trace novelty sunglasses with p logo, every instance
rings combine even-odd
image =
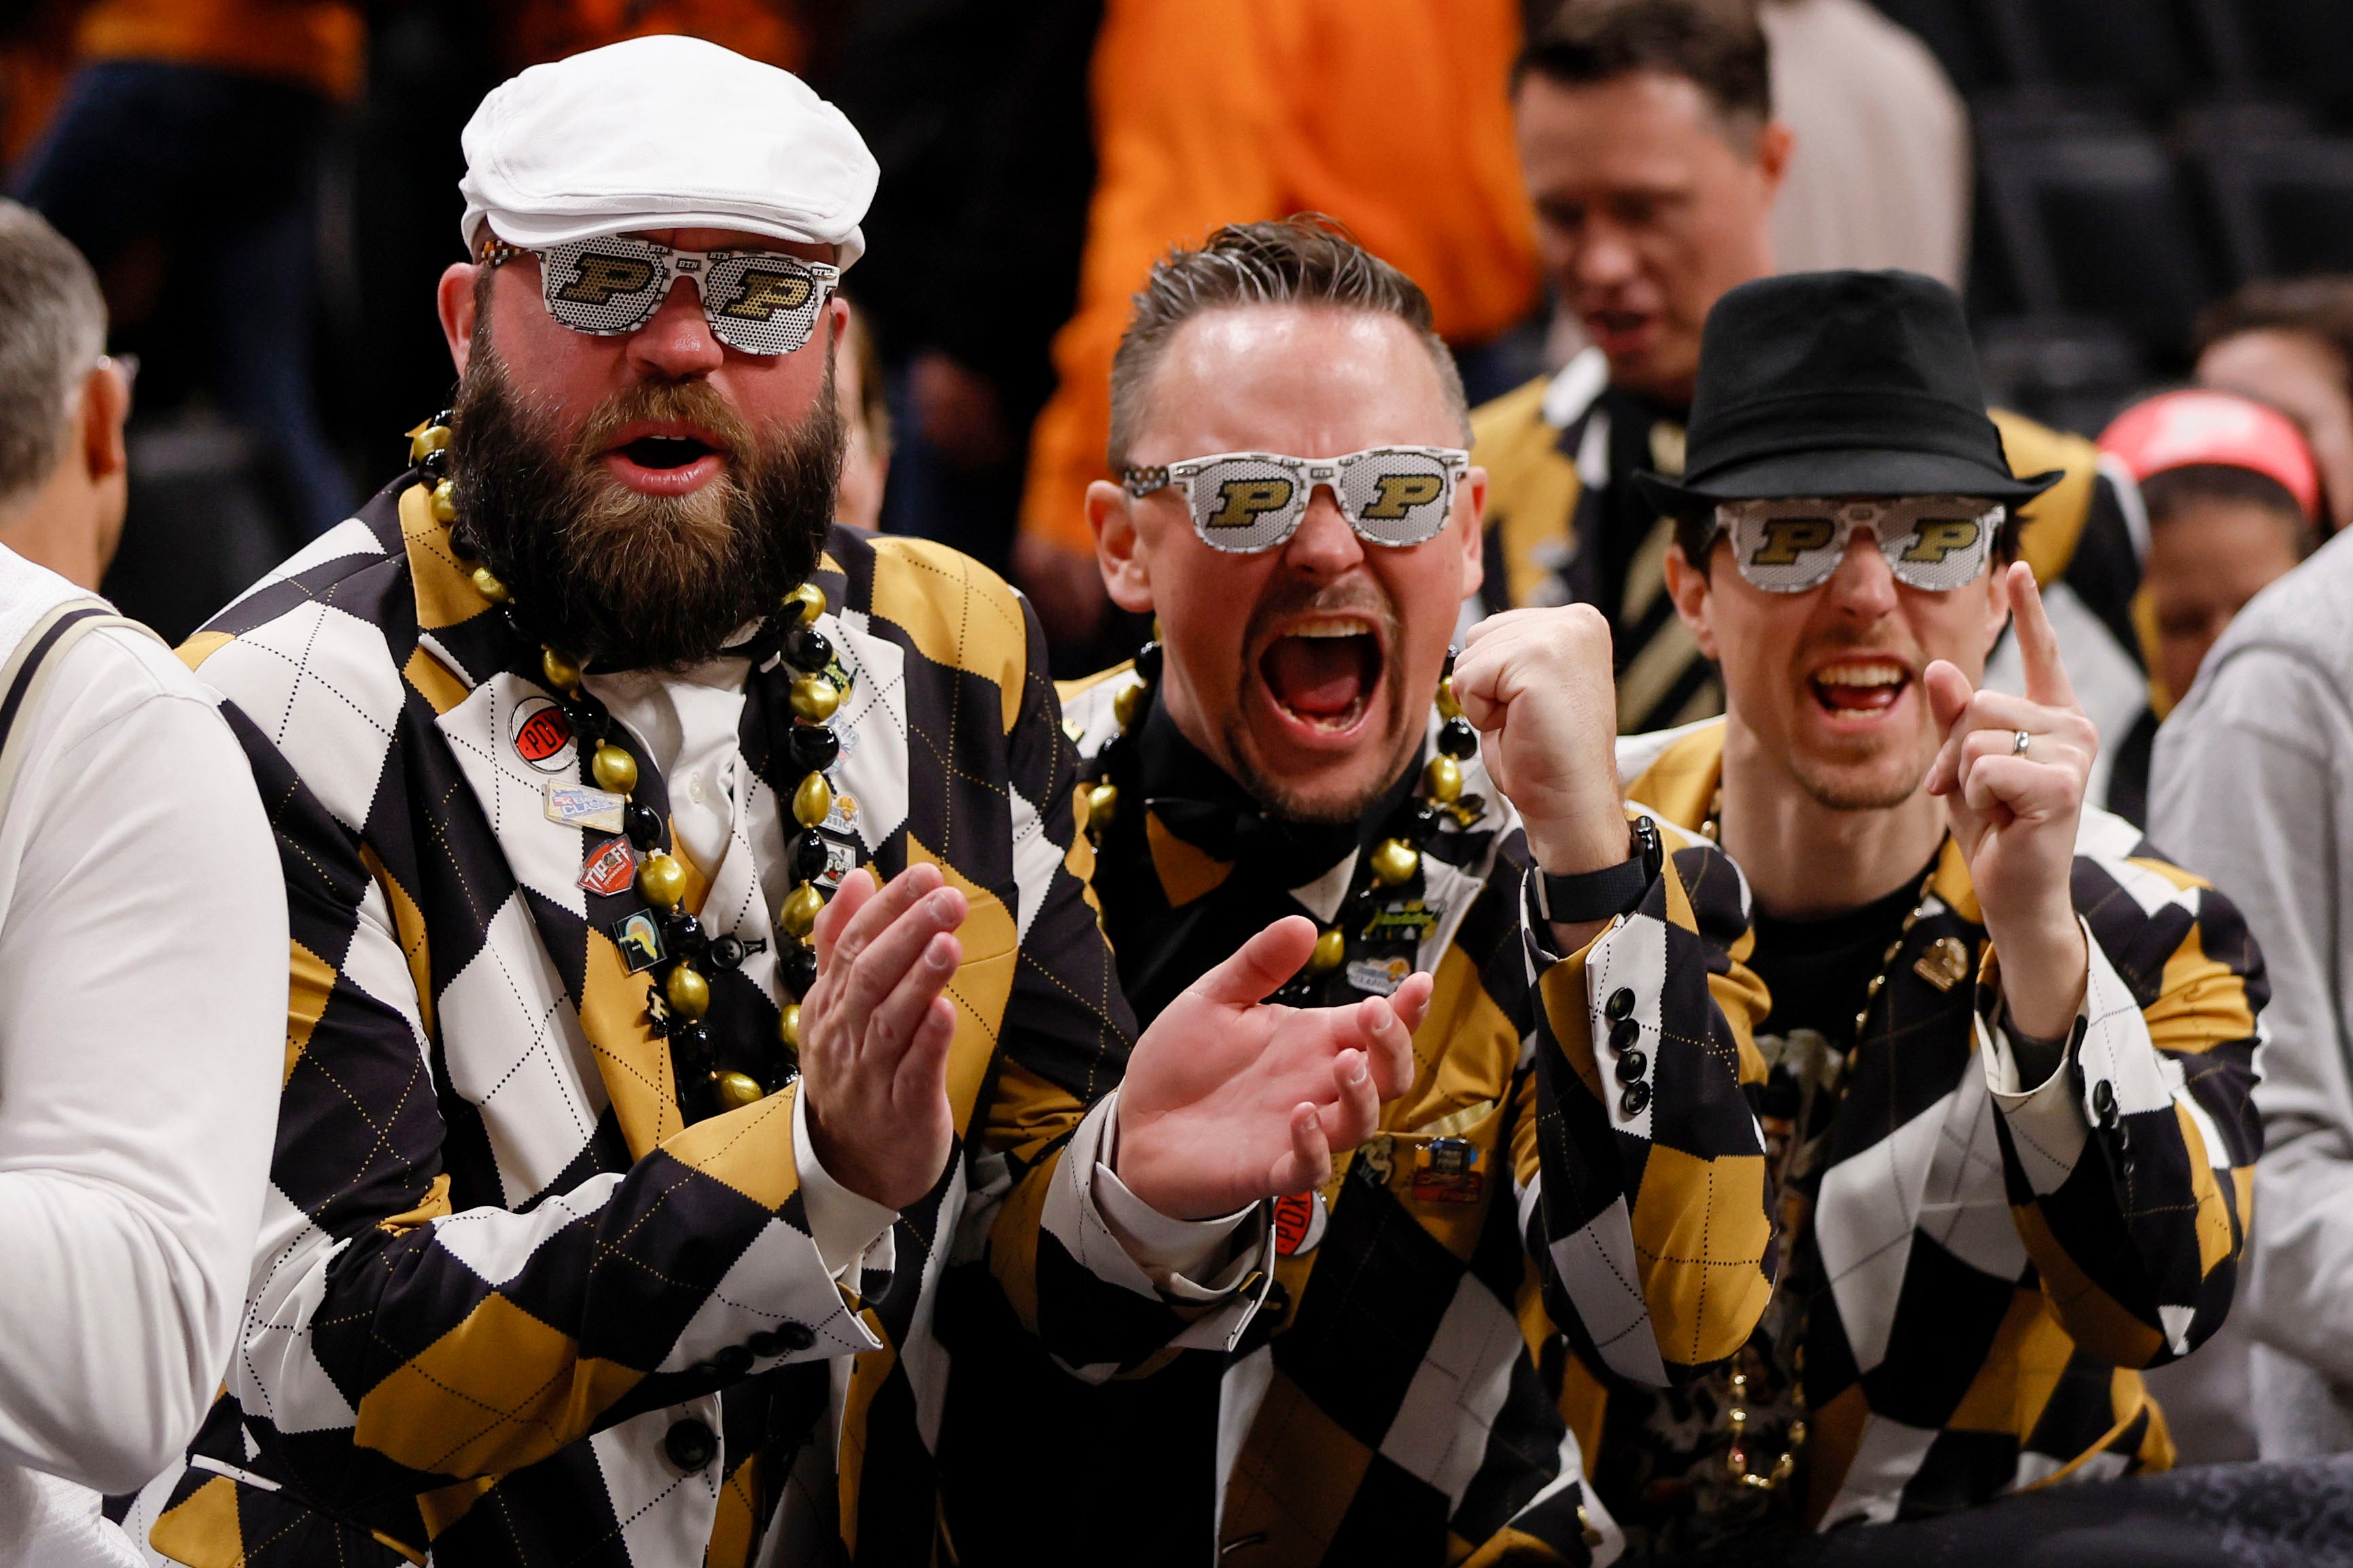
[[[1812,498],[1778,498],[1718,502],[1715,511],[1718,529],[1729,537],[1736,567],[1744,579],[1759,589],[1776,593],[1801,593],[1820,585],[1834,575],[1857,529],[1872,531],[1895,580],[1918,590],[1943,593],[1974,581],[1984,570],[2007,512],[2002,505],[1981,498],[1936,496],[1871,500]]]
[[[1400,549],[1435,538],[1447,524],[1454,484],[1470,464],[1464,449],[1419,447],[1378,447],[1324,460],[1255,452],[1215,454],[1159,467],[1128,468],[1123,479],[1128,493],[1139,499],[1170,486],[1182,488],[1198,536],[1214,548],[1229,552],[1257,552],[1282,545],[1295,533],[1316,487],[1328,486],[1352,530],[1369,542]]]
[[[480,260],[493,268],[527,253],[541,262],[543,300],[551,317],[576,331],[597,336],[623,335],[639,330],[658,312],[677,278],[692,278],[711,331],[722,343],[746,353],[769,357],[797,351],[811,340],[818,316],[839,281],[839,268],[768,250],[686,251],[625,236],[598,237],[537,248],[513,247],[484,230]]]

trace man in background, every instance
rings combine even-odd
[[[1572,602],[1591,603],[1611,620],[1618,660],[1620,726],[1630,734],[1700,719],[1722,710],[1722,687],[1663,593],[1662,563],[1672,530],[1630,482],[1638,468],[1679,473],[1703,323],[1715,301],[1730,288],[1776,271],[1771,215],[1794,156],[1791,132],[1776,118],[1767,39],[1749,9],[1702,0],[1568,0],[1531,39],[1518,65],[1514,100],[1521,168],[1535,209],[1538,248],[1562,308],[1578,317],[1593,346],[1552,377],[1530,383],[1474,412],[1474,456],[1492,474],[1485,607]],[[2008,459],[2016,474],[2063,470],[2063,479],[2024,507],[2020,548],[2047,588],[2078,693],[2104,735],[2120,735],[2145,705],[2145,680],[2128,612],[2139,565],[2113,479],[2101,475],[2092,443],[1997,412]],[[2014,690],[2019,672],[2003,649],[1989,679]]]
[[[230,1357],[252,1239],[261,1211],[282,1034],[287,916],[277,857],[243,756],[208,696],[157,640],[86,595],[111,553],[122,512],[121,420],[128,395],[119,368],[102,357],[106,321],[96,280],[82,258],[35,213],[0,202],[0,539],[56,565],[0,551],[0,1251],[10,1278],[0,1296],[0,1563],[52,1568],[136,1561],[128,1541],[99,1517],[100,1494],[131,1491],[164,1468],[194,1432]]]
[[[2316,276],[2294,279],[2253,281],[2201,314],[2195,336],[2198,382],[2242,394],[2275,406],[2298,422],[2321,469],[2326,503],[2325,534],[2353,520],[2353,278]]]

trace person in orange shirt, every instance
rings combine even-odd
[[[1366,248],[1412,278],[1430,297],[1440,334],[1455,346],[1482,344],[1524,320],[1536,305],[1539,287],[1529,219],[1514,153],[1507,79],[1522,33],[1517,0],[1108,0],[1091,71],[1099,165],[1077,310],[1053,343],[1059,386],[1035,425],[1014,564],[1057,643],[1086,644],[1106,608],[1082,505],[1088,482],[1106,478],[1109,367],[1134,292],[1161,255],[1220,226],[1315,210],[1339,219]]]
[[[157,308],[182,320],[157,323],[166,339],[188,342],[195,360],[189,374],[262,449],[286,495],[293,530],[306,538],[340,521],[355,497],[320,423],[310,372],[316,216],[315,155],[336,104],[357,94],[364,75],[365,27],[359,5],[341,0],[98,0],[80,15],[74,42],[81,63],[66,86],[55,117],[14,174],[14,192],[81,249],[123,305],[128,258],[158,245],[164,268]]]

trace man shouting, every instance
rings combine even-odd
[[[2137,1371],[2193,1351],[2229,1310],[2262,1131],[2249,1101],[2265,984],[2257,951],[2231,903],[2084,797],[2098,735],[2077,702],[2030,570],[2012,557],[2012,510],[2057,477],[2014,479],[1984,404],[1961,303],[1945,286],[1914,274],[1836,272],[1769,279],[1730,290],[1707,318],[1687,467],[1679,483],[1644,479],[1677,529],[1666,572],[1678,611],[1725,679],[1726,717],[1623,743],[1631,797],[1721,839],[1756,889],[1755,966],[1773,997],[1756,1040],[1769,1065],[1763,1121],[1780,1197],[1787,1262],[1763,1326],[1714,1384],[1678,1403],[1613,1384],[1597,1486],[1637,1541],[1666,1550],[1710,1545],[1769,1531],[1946,1512],[2030,1486],[2170,1464],[2172,1445]],[[2022,696],[1978,689],[1988,648],[2011,620],[2026,669]]]
[[[533,68],[490,95],[465,132],[468,261],[444,275],[439,314],[462,379],[455,410],[414,437],[414,469],[192,638],[185,656],[223,695],[271,808],[293,906],[291,1009],[272,1189],[228,1390],[148,1537],[180,1563],[744,1563],[758,1547],[806,1435],[842,1549],[862,1562],[928,1561],[933,1549],[932,1446],[947,1363],[933,1327],[944,1268],[984,1262],[1058,1357],[1121,1369],[1177,1342],[1225,1344],[1257,1304],[1271,1254],[1259,1199],[1319,1183],[1410,1076],[1407,1040],[1426,991],[1316,1013],[1256,1005],[1295,941],[1282,930],[1247,944],[1137,1042],[1085,886],[1071,753],[1025,605],[981,569],[945,550],[829,528],[841,437],[828,367],[876,165],[846,121],[794,78],[701,42],[654,37]]]
[[[1260,1565],[1513,1560],[1581,1563],[1615,1549],[1558,1396],[1610,1372],[1645,1386],[1684,1382],[1744,1342],[1765,1307],[1774,1271],[1747,1029],[1761,998],[1731,953],[1745,940],[1746,890],[1719,852],[1624,811],[1617,784],[1609,635],[1590,608],[1558,608],[1480,627],[1446,679],[1449,636],[1478,577],[1482,472],[1466,465],[1462,391],[1416,285],[1328,227],[1300,220],[1227,227],[1155,268],[1114,363],[1113,464],[1125,484],[1098,484],[1089,500],[1105,584],[1124,608],[1157,614],[1164,642],[1070,699],[1089,769],[1103,917],[1138,1014],[1164,1027],[1194,986],[1271,920],[1299,932],[1286,998],[1304,1006],[1436,989],[1414,1045],[1413,1079],[1331,1176],[1278,1202],[1276,1282],[1241,1342],[1188,1351],[1150,1379],[1089,1389],[1012,1353],[959,1355],[951,1397],[949,1527],[968,1562],[1075,1561],[1113,1541],[1120,1562]],[[1026,1413],[1020,1443],[1004,1441],[1005,1411]]]

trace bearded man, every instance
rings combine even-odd
[[[1102,574],[1116,603],[1159,617],[1163,643],[1068,696],[1087,757],[1103,918],[1139,1016],[1163,1019],[1268,921],[1314,921],[1314,954],[1281,994],[1299,1005],[1359,1002],[1435,979],[1409,1088],[1385,1104],[1377,1133],[1276,1209],[1279,1259],[1268,1302],[1239,1343],[1188,1350],[1148,1380],[1094,1389],[1060,1377],[1007,1325],[991,1354],[959,1354],[950,1396],[948,1521],[966,1562],[1068,1561],[1114,1539],[1123,1563],[1263,1564],[1608,1560],[1617,1538],[1583,1484],[1582,1443],[1556,1404],[1572,1362],[1653,1385],[1686,1381],[1742,1343],[1764,1310],[1775,1267],[1747,1030],[1761,998],[1734,954],[1745,942],[1746,892],[1718,851],[1625,811],[1617,787],[1608,631],[1592,610],[1563,607],[1480,627],[1447,678],[1455,617],[1478,582],[1482,473],[1467,464],[1462,387],[1413,282],[1315,220],[1229,226],[1154,268],[1114,363],[1112,466],[1125,480],[1090,492]],[[1034,1413],[1019,1446],[1000,1441],[1004,1409]]]
[[[799,1499],[857,1562],[928,1562],[934,1550],[931,1444],[947,1363],[934,1331],[944,1269],[993,1277],[1058,1357],[1109,1374],[1180,1342],[1225,1343],[1262,1295],[1271,1237],[1258,1199],[1320,1180],[1406,1079],[1422,986],[1344,1012],[1256,1006],[1314,938],[1292,928],[1257,936],[1137,1043],[1088,893],[1073,763],[1027,606],[997,580],[948,551],[830,527],[841,438],[828,368],[876,165],[846,121],[791,76],[693,40],[654,37],[533,68],[489,95],[465,133],[468,261],[443,277],[439,315],[462,378],[455,412],[416,435],[413,469],[191,639],[185,657],[221,694],[269,802],[292,901],[292,996],[273,1183],[229,1386],[182,1476],[153,1489],[154,1549],[185,1564],[353,1562],[744,1563],[760,1546],[797,1450],[823,1486]]]
[[[1611,1383],[1597,1485],[1634,1539],[1653,1549],[1691,1549],[1782,1531],[1948,1512],[2018,1489],[2169,1465],[2173,1446],[2137,1371],[2189,1354],[2224,1320],[2246,1236],[2261,1128],[2250,1103],[2265,985],[2260,955],[2231,903],[2084,797],[2098,735],[2078,704],[2029,568],[2010,559],[2010,511],[2057,477],[2013,478],[1982,395],[1960,300],[1917,274],[1841,272],[1769,279],[1729,290],[1707,318],[1684,476],[1643,481],[1677,529],[1665,567],[1678,613],[1726,679],[1726,716],[1620,744],[1631,798],[1715,836],[1740,864],[1757,901],[1753,964],[1773,996],[1756,1041],[1768,1065],[1763,1121],[1780,1198],[1787,1263],[1762,1327],[1715,1386],[1679,1405]],[[2025,660],[2022,697],[1978,689],[1987,654],[2008,620]]]

